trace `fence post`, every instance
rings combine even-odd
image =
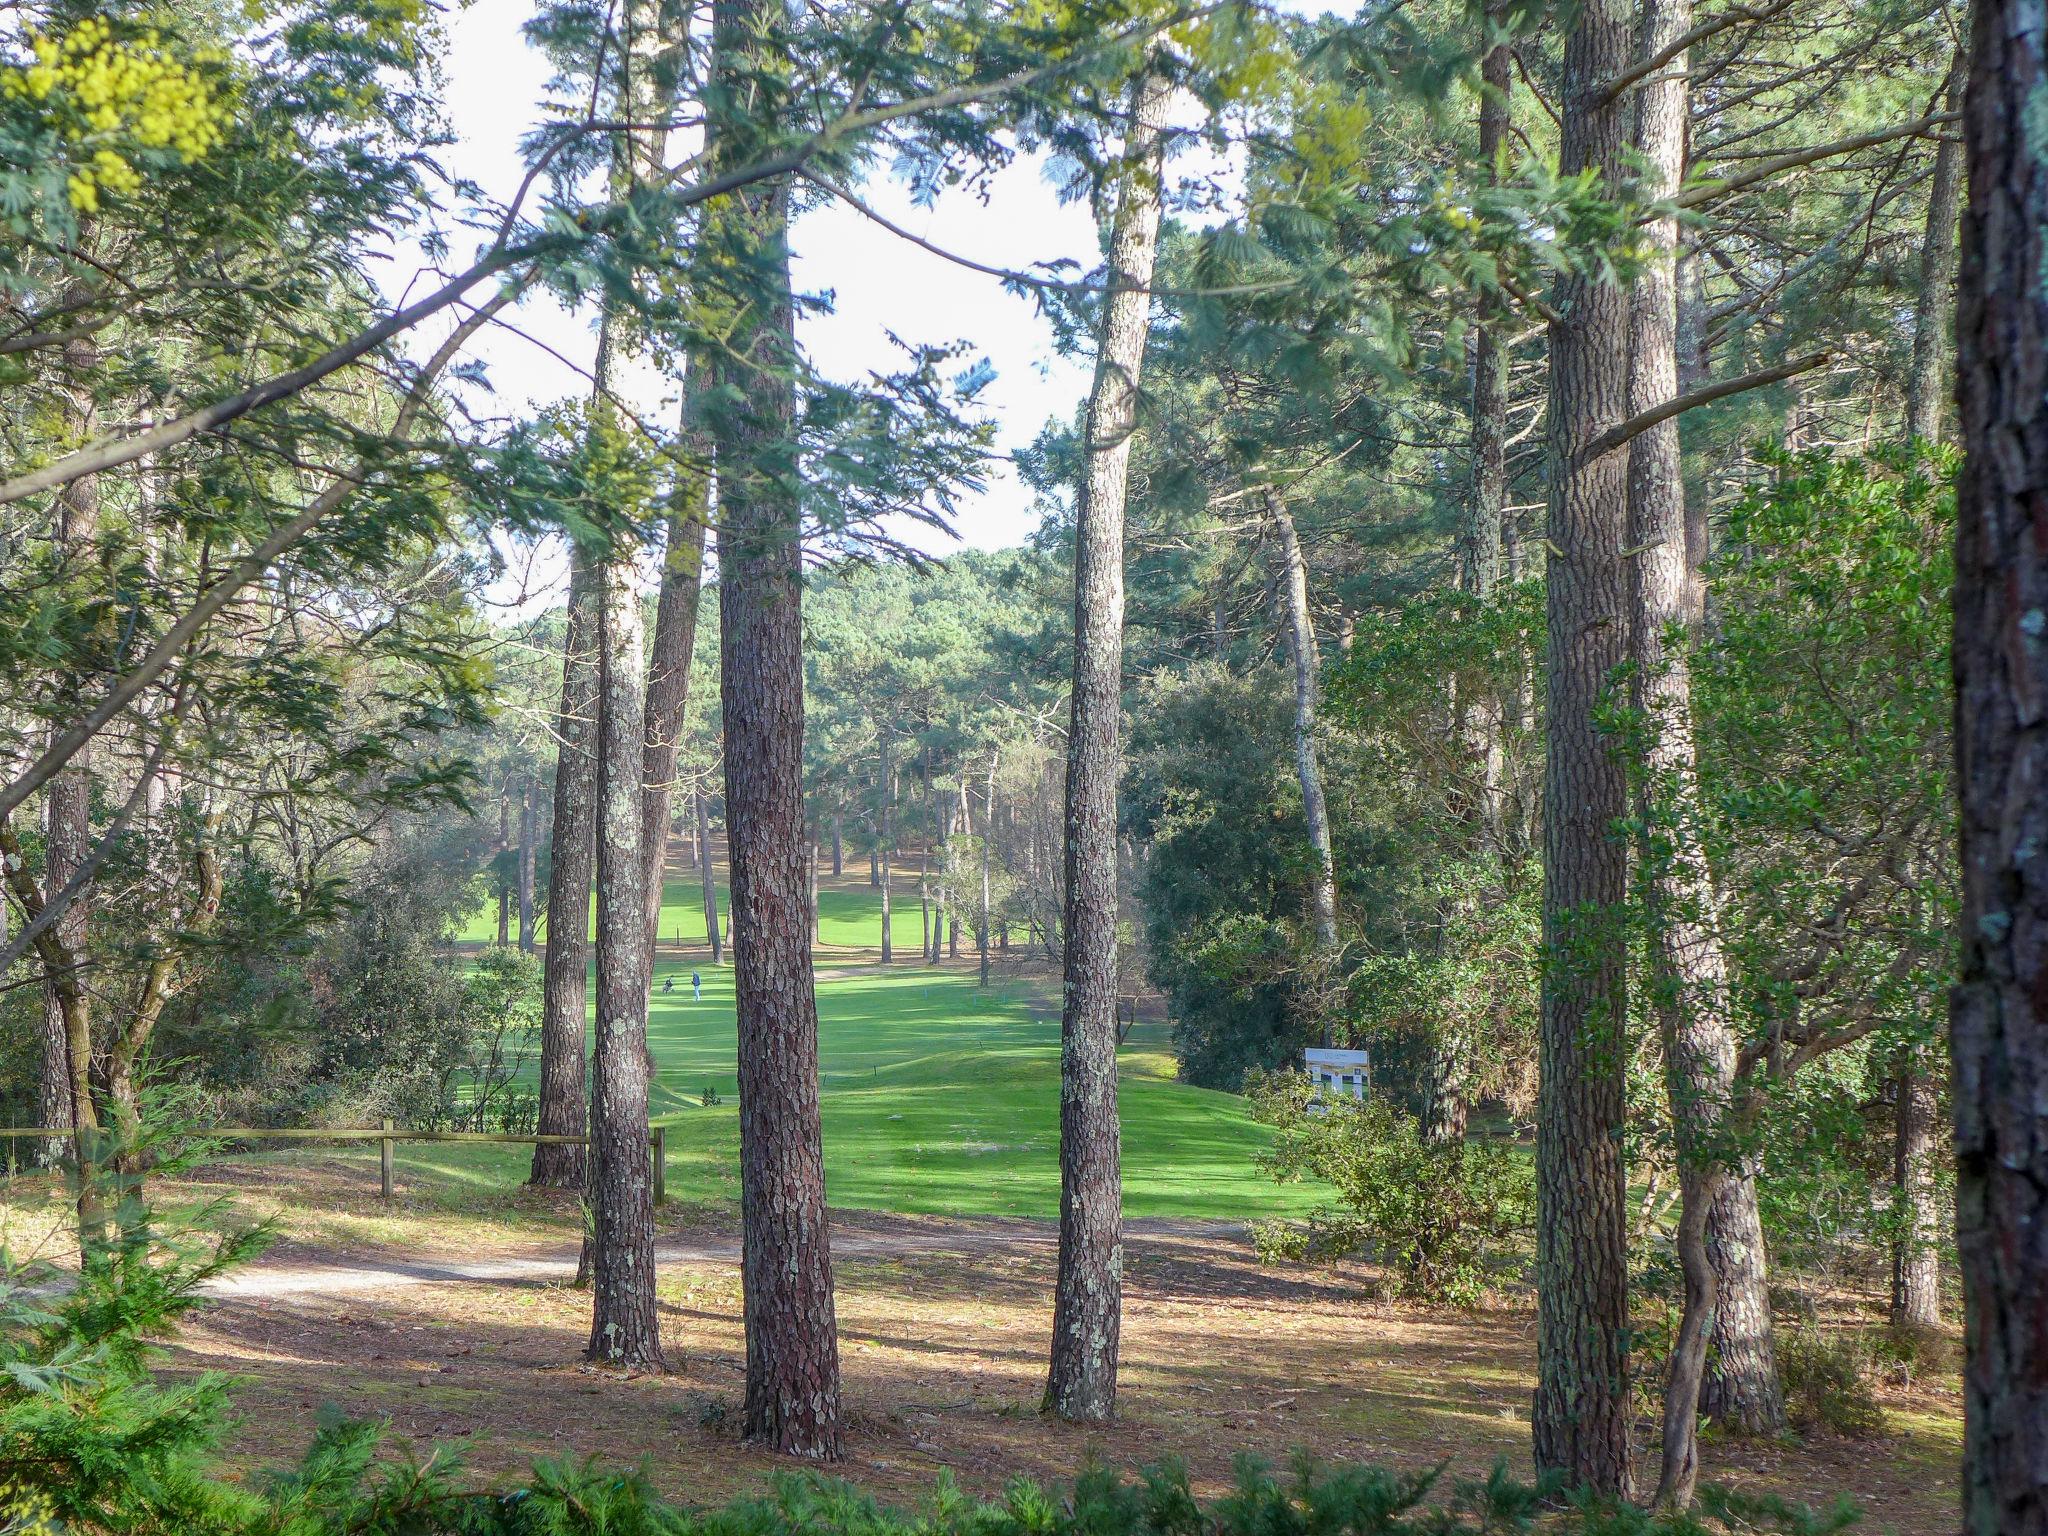
[[[665,1126],[657,1125],[652,1128],[653,1185],[655,1206],[666,1205],[666,1186]]]
[[[394,1194],[394,1141],[388,1134],[380,1140],[381,1192],[383,1198],[390,1199]],[[387,1116],[382,1118],[381,1129],[388,1133],[394,1129],[394,1120]]]

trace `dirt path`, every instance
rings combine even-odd
[[[579,1256],[573,1246],[542,1253],[514,1253],[474,1259],[454,1257],[407,1258],[383,1253],[335,1260],[296,1257],[276,1262],[258,1262],[210,1282],[203,1293],[218,1300],[285,1300],[339,1298],[419,1285],[490,1284],[533,1286],[571,1283]],[[970,1224],[890,1223],[835,1228],[832,1238],[833,1255],[842,1259],[884,1259],[925,1255],[1019,1255],[1052,1249],[1058,1240],[1055,1223],[1019,1221]],[[657,1244],[656,1265],[739,1265],[740,1247],[737,1236],[715,1235]],[[1239,1223],[1144,1220],[1125,1224],[1130,1236],[1230,1240],[1243,1235]]]

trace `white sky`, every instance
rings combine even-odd
[[[1005,292],[999,282],[901,240],[841,203],[802,215],[793,233],[796,284],[804,292],[833,291],[833,312],[804,319],[799,340],[826,375],[850,380],[871,366],[895,366],[889,331],[912,343],[944,343],[966,336],[974,345],[967,359],[984,355],[996,370],[981,399],[997,424],[999,452],[1027,447],[1049,417],[1069,418],[1088,384],[1088,363],[1054,354],[1049,328],[1029,301]],[[492,199],[509,200],[522,174],[518,140],[536,123],[549,68],[520,33],[533,0],[479,0],[450,15],[445,100],[458,141],[441,156],[450,173],[476,181]],[[1086,270],[1099,259],[1096,232],[1086,204],[1062,205],[1036,165],[1019,162],[998,177],[991,200],[951,192],[930,209],[915,208],[901,188],[879,176],[862,194],[890,220],[946,249],[994,265],[1022,268],[1039,261],[1069,257]],[[591,315],[568,313],[545,296],[522,302],[513,322],[534,341],[493,326],[472,343],[471,354],[487,363],[499,413],[519,413],[588,391],[588,380],[546,348],[588,369],[596,351]],[[958,527],[965,544],[989,548],[1016,544],[1036,525],[1029,494],[1008,464],[997,464],[986,492],[964,501]],[[641,377],[630,390],[658,420],[674,419],[661,379]],[[394,291],[415,280],[419,254],[403,252],[383,267]],[[463,231],[451,256],[459,262],[471,256],[476,237]],[[949,542],[920,529],[915,541],[938,554]]]

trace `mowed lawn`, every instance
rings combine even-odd
[[[820,889],[820,943],[829,948],[879,948],[882,939],[879,894],[864,885],[852,890],[843,880],[838,887]],[[663,945],[701,945],[707,940],[700,881],[670,874],[665,884],[658,936]],[[914,877],[906,882],[900,878],[892,884],[891,934],[893,944],[914,951],[923,932]],[[495,898],[482,901],[453,936],[461,943],[488,943],[496,940],[497,914]],[[722,922],[727,911],[729,896],[722,876],[717,887]],[[538,924],[539,936],[546,939],[545,914]],[[963,948],[971,942],[964,922],[962,937]],[[593,903],[589,927],[594,938],[595,912]],[[510,921],[516,934],[516,907]]]
[[[914,962],[889,968],[870,965],[819,971],[821,1098],[830,1199],[835,1206],[913,1213],[1055,1217],[1058,1209],[1059,1020],[1057,1013],[1016,983],[981,991],[971,974],[924,968]],[[1252,1162],[1270,1134],[1248,1117],[1242,1098],[1178,1083],[1160,1031],[1139,1030],[1120,1057],[1125,1210],[1136,1217],[1235,1218],[1306,1207],[1314,1195],[1298,1187],[1278,1188]],[[669,1126],[671,1195],[737,1199],[734,1016],[730,967],[698,968],[706,983],[701,1004],[690,996],[689,969],[660,965],[649,1026],[658,1079],[654,1116]],[[666,975],[678,977],[675,993],[659,991]],[[721,1103],[701,1105],[707,1086]]]
[[[894,888],[895,965],[879,965],[880,900],[866,882],[864,862],[819,892],[825,952],[819,956],[820,1068],[829,1200],[837,1207],[913,1214],[1057,1217],[1060,1016],[1046,986],[1010,981],[981,990],[970,966],[930,968],[919,962],[920,919],[914,874]],[[1248,1116],[1243,1098],[1179,1083],[1163,1026],[1139,1025],[1120,1057],[1125,1211],[1136,1217],[1236,1219],[1303,1211],[1320,1197],[1312,1187],[1276,1185],[1253,1161],[1271,1135]],[[656,1074],[650,1112],[667,1132],[670,1198],[700,1207],[738,1203],[735,1013],[731,965],[713,965],[701,954],[657,961],[648,1027]],[[522,1177],[526,1150],[400,1148],[400,1162],[460,1186]],[[699,882],[670,867],[660,933],[662,944],[702,945],[705,935]],[[458,938],[486,942],[495,935],[495,904],[487,904]],[[691,995],[692,970],[703,978],[702,1001]],[[963,928],[962,960],[972,951]]]

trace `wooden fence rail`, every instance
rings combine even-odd
[[[398,1129],[388,1117],[379,1128],[275,1128],[207,1127],[194,1132],[198,1138],[228,1141],[257,1140],[306,1141],[376,1141],[380,1143],[381,1193],[385,1199],[394,1196],[394,1146],[399,1142],[552,1145],[589,1145],[588,1136],[433,1130],[413,1131]],[[655,1205],[666,1204],[665,1126],[655,1125],[649,1128]],[[9,1141],[8,1164],[10,1177],[14,1171],[13,1141],[21,1139],[69,1140],[74,1134],[71,1128],[0,1127],[0,1138]]]

